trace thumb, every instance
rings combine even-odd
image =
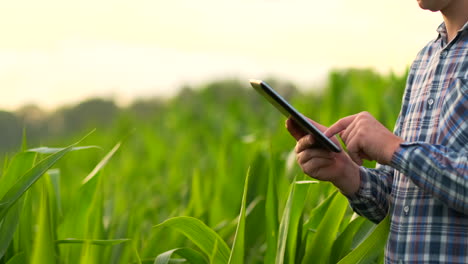
[[[307,133],[303,131],[301,127],[293,120],[290,118],[288,118],[285,123],[286,127],[289,132],[296,140],[297,141],[301,139],[303,137],[307,135]]]

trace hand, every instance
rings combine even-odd
[[[286,120],[286,126],[291,135],[297,140],[297,143],[295,149],[297,160],[304,173],[316,179],[324,181],[330,181],[342,191],[345,195],[352,195],[359,189],[360,183],[359,166],[357,166],[345,152],[338,153],[332,152],[315,144],[314,136],[306,133],[291,119]],[[314,125],[323,132],[328,128],[309,119]],[[335,136],[331,140],[339,146],[340,144]]]
[[[362,159],[375,160],[381,164],[390,164],[393,155],[403,141],[404,140],[395,135],[375,119],[372,115],[367,112],[362,112],[358,114],[342,118],[325,131],[325,135],[329,137],[339,133],[342,139],[345,143],[348,149],[348,153],[353,161],[360,166],[362,163]]]

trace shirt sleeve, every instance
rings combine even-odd
[[[394,170],[391,166],[378,165],[376,169],[372,169],[361,167],[360,170],[360,176],[361,178],[360,187],[357,193],[352,196],[347,196],[351,206],[356,213],[367,218],[373,222],[378,223],[386,217],[389,207],[389,199],[393,181]]]
[[[468,215],[468,153],[466,149],[458,150],[454,150],[441,145],[435,145],[419,142],[413,143],[405,143],[401,144],[399,149],[395,152],[392,159],[391,166],[407,176],[419,187],[451,208]]]

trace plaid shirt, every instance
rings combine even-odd
[[[468,263],[468,91],[468,23],[466,23],[453,41],[447,44],[447,33],[444,23],[438,29],[439,37],[428,43],[420,52],[413,63],[409,74],[400,114],[394,132],[405,141],[394,154],[390,166],[379,165],[376,169],[361,168],[361,185],[357,194],[348,198],[355,211],[375,222],[380,222],[389,212],[391,216],[391,226],[386,248],[385,263]]]

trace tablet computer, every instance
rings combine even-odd
[[[289,103],[264,81],[251,79],[250,83],[254,89],[258,92],[264,97],[274,106],[282,113],[287,117],[292,119],[306,132],[314,135],[315,139],[320,145],[329,150],[335,152],[341,152],[341,148],[339,147],[328,138],[317,128],[292,106]]]

